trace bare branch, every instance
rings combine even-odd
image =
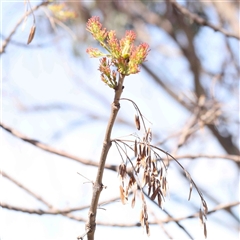
[[[216,206],[216,207],[211,210],[208,211],[208,215],[220,210],[228,209],[235,206],[239,205],[240,203],[239,201],[234,202],[225,204],[220,204]],[[165,223],[166,223],[174,221],[181,221],[187,219],[199,217],[199,211],[194,214],[188,216],[176,218],[168,218],[164,220],[161,221]]]
[[[18,207],[7,204],[3,202],[2,202],[0,206],[7,209],[12,210],[19,211],[32,214],[37,214],[39,215],[48,214],[52,215],[61,214],[61,210],[60,209],[58,214],[56,211],[48,210],[45,211],[40,209],[33,209]],[[159,223],[159,222],[163,223],[176,222],[188,219],[195,218],[199,217],[199,211],[194,214],[182,217],[176,218],[169,217],[163,220],[158,220],[158,222],[154,221],[153,222],[149,222],[149,224],[154,225],[160,224]],[[113,223],[97,221],[98,226],[99,225],[105,226],[122,227],[132,227],[141,226],[141,224],[139,223],[128,223],[130,224],[122,223]],[[234,202],[226,204],[220,204],[211,210],[208,211],[208,215],[216,212],[220,210],[231,208],[236,206],[240,204],[240,202],[236,201],[238,202]],[[79,217],[72,216],[70,218],[77,221],[81,221],[85,222],[87,220],[86,219]]]
[[[30,190],[23,185],[19,182],[6,173],[7,172],[2,171],[2,176],[8,179],[21,188],[31,195],[38,200],[50,208],[52,208],[54,207],[50,204],[40,196]]]
[[[80,163],[97,167],[98,165],[99,164],[95,162],[90,160],[83,159],[61,150],[58,150],[52,147],[37,140],[29,138],[16,130],[2,123],[0,123],[0,127],[1,127],[16,137],[20,139],[33,145],[34,146],[39,148],[45,151],[61,156],[69,159],[74,160]],[[117,171],[117,170],[116,166],[108,164],[107,165],[106,163],[105,168],[110,170]]]
[[[97,208],[100,195],[101,192],[103,188],[102,180],[104,168],[105,168],[105,163],[107,156],[109,150],[111,146],[111,139],[110,139],[113,126],[117,115],[120,108],[120,104],[119,102],[123,89],[123,87],[124,75],[120,74],[117,87],[115,91],[114,102],[113,100],[111,114],[108,123],[103,144],[101,156],[99,162],[99,166],[97,175],[96,180],[94,184],[93,189],[92,201],[90,207],[88,216],[88,220],[86,224],[86,230],[88,233],[88,240],[93,240],[94,238],[95,229],[96,225],[96,220]]]
[[[240,36],[233,33],[231,33],[220,27],[216,26],[213,24],[207,21],[201,17],[196,14],[192,13],[187,9],[179,4],[174,0],[169,0],[173,6],[174,7],[184,15],[189,18],[193,21],[200,25],[205,26],[207,26],[211,28],[215,31],[221,32],[222,33],[228,37],[231,37],[240,40]]]
[[[177,155],[173,157],[179,160],[180,159],[190,159],[188,158],[193,159],[200,158],[221,159],[226,159],[231,160],[238,163],[240,162],[240,156],[236,155],[216,155],[200,154],[193,155],[189,154],[185,154],[187,155]]]

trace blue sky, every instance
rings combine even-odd
[[[1,88],[2,93],[1,114],[1,121],[28,136],[81,157],[97,161],[101,148],[101,142],[103,138],[113,92],[99,80],[98,60],[92,59],[85,55],[80,59],[73,57],[70,50],[71,38],[68,34],[64,32],[62,39],[47,47],[43,48],[20,47],[10,43],[1,58]],[[63,208],[83,205],[89,203],[91,195],[91,184],[84,184],[85,180],[77,174],[77,171],[94,181],[97,168],[90,168],[55,155],[47,153],[17,139],[1,129],[1,168],[23,184],[45,198],[56,207]],[[172,100],[168,95],[149,79],[145,72],[126,78],[123,97],[129,97],[137,103],[145,117],[152,123],[151,128],[161,137],[174,132],[183,126],[191,115]],[[0,235],[2,240],[22,239],[26,240],[31,239],[59,240],[74,239],[84,231],[84,224],[59,216],[40,216],[1,209],[0,226]],[[214,196],[223,202],[238,201],[238,192],[233,190],[238,182],[236,168],[234,164],[224,160],[219,162],[199,159],[194,162],[187,160],[181,162],[185,166],[200,187],[209,185],[208,192],[214,191]],[[152,50],[149,56],[148,64],[152,66],[160,66],[159,74],[173,82],[180,74],[184,80],[179,88],[192,90],[192,77],[186,63],[177,56],[173,59],[166,56],[176,49],[174,44],[167,42],[167,37],[158,32],[154,29],[150,29],[151,34],[156,34],[156,42],[151,42]],[[170,197],[166,202],[165,208],[176,217],[179,217],[194,213],[200,205],[200,200],[194,190],[191,203],[187,202],[189,185],[180,175],[175,164],[171,164],[168,173],[168,178],[170,189]],[[140,228],[117,228],[97,227],[96,239],[120,239],[124,237],[141,239],[167,239],[166,235],[161,231],[159,226],[151,226],[151,236],[147,237]],[[33,208],[47,208],[42,204],[3,177],[0,182],[2,191],[1,201],[18,206]],[[138,199],[136,207],[131,210],[130,203],[124,206],[119,202],[106,206],[106,210],[98,211],[99,220],[110,222],[135,222],[139,221],[140,204]],[[181,153],[202,153],[215,154],[224,153],[206,128],[198,133],[198,137],[181,150]],[[24,12],[24,6],[22,2],[1,1],[1,32],[5,38],[16,22]],[[209,216],[208,223],[208,239],[238,239],[237,231],[228,230],[215,219],[226,219],[225,223],[236,224],[223,211]],[[103,200],[113,196],[118,196],[119,181],[116,173],[109,172],[104,178],[107,188],[101,195]],[[212,70],[217,69],[219,55],[214,55],[221,47],[221,36],[214,44],[202,49],[200,55],[207,51],[213,51],[211,63],[206,60],[205,64]],[[181,222],[198,239],[203,239],[203,234],[198,219]],[[134,108],[128,103],[122,102],[120,117],[132,122],[134,118]],[[31,17],[30,15],[25,28],[23,32],[20,27],[12,39],[25,43],[31,26]],[[133,127],[119,124],[114,128],[113,137],[123,136],[137,132]],[[187,239],[185,234],[173,223],[168,223],[165,228],[181,239]],[[33,106],[51,106],[56,105],[66,106],[66,110],[31,110]],[[108,163],[120,163],[120,159],[115,148],[111,148],[108,158]],[[157,40],[170,48],[166,55],[158,58]],[[37,33],[32,45],[50,40],[49,36],[41,37],[41,32]],[[166,216],[158,210],[153,205],[149,204],[150,209],[165,218]],[[89,118],[89,113],[99,114],[101,120]],[[209,199],[208,203],[211,210],[216,204]],[[204,28],[204,36],[214,34]],[[200,33],[198,45],[204,39]],[[165,145],[167,151],[171,151],[171,145]],[[86,217],[88,211],[84,211],[80,216]],[[83,44],[82,55],[87,46]],[[109,105],[103,104],[103,98]]]

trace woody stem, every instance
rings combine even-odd
[[[123,89],[123,84],[125,76],[125,75],[120,74],[118,84],[115,90],[114,100],[111,106],[111,113],[106,130],[102,148],[97,175],[93,187],[92,199],[88,215],[88,220],[85,227],[86,229],[87,235],[87,239],[90,240],[94,240],[94,235],[96,226],[96,222],[97,208],[100,195],[101,192],[103,188],[102,180],[105,164],[109,149],[110,149],[111,145],[111,134],[114,123],[117,115],[120,108],[120,104],[119,102]]]

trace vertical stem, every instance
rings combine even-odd
[[[119,100],[121,96],[123,89],[123,84],[124,78],[125,76],[120,74],[118,84],[116,89],[115,92],[114,100],[111,107],[111,114],[108,123],[106,131],[101,154],[99,164],[98,171],[95,182],[93,188],[92,199],[88,215],[88,220],[85,227],[86,228],[87,236],[88,240],[94,240],[94,235],[96,226],[96,222],[97,208],[100,195],[101,192],[103,188],[102,180],[105,164],[109,149],[110,149],[111,145],[111,134],[114,123],[118,112],[120,108],[120,105]]]

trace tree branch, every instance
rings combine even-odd
[[[239,201],[234,202],[225,204],[220,204],[216,206],[216,207],[211,210],[208,211],[208,215],[209,215],[217,211],[231,208],[232,207],[239,205],[240,203]],[[195,212],[197,213],[188,216],[176,218],[168,218],[164,220],[161,221],[165,223],[166,223],[174,221],[181,221],[187,219],[199,217],[199,212]]]
[[[207,21],[201,17],[196,14],[192,13],[187,9],[179,4],[174,0],[169,0],[169,1],[173,6],[175,8],[179,11],[184,15],[189,18],[196,23],[203,26],[207,26],[211,28],[215,31],[221,32],[222,33],[228,37],[231,37],[240,40],[240,36],[229,32],[224,29],[220,27],[216,26],[213,24]]]
[[[31,214],[36,214],[40,215],[47,214],[53,215],[60,214],[65,211],[63,210],[59,210],[59,212],[54,211],[50,210],[33,209],[27,208],[18,207],[7,204],[3,202],[1,202],[0,206],[7,209],[12,210],[19,211]],[[199,217],[199,212],[194,213],[194,214],[182,217],[176,218],[169,217],[163,220],[158,220],[157,222],[153,221],[154,222],[149,222],[149,224],[154,225],[161,223],[165,223],[176,222],[188,219],[195,218]],[[233,202],[225,204],[220,204],[211,210],[208,211],[208,215],[216,212],[220,210],[228,209],[236,206],[240,204],[240,202],[236,201],[237,202]],[[122,223],[107,223],[105,222],[97,221],[98,226],[99,225],[105,226],[124,227],[128,227],[141,226],[141,224],[139,223],[128,223],[130,224]],[[76,218],[71,218],[77,221],[87,221],[83,218],[79,217],[74,217]],[[70,217],[66,215],[65,215],[63,216]]]
[[[113,126],[118,112],[120,108],[120,104],[119,102],[123,89],[123,87],[124,75],[120,74],[118,84],[116,89],[115,92],[114,100],[112,104],[111,114],[107,127],[104,140],[103,143],[102,151],[99,163],[99,166],[97,176],[93,187],[93,191],[91,205],[89,211],[87,224],[86,222],[86,230],[88,238],[88,240],[93,240],[96,226],[96,220],[97,208],[100,195],[101,192],[103,188],[102,180],[104,168],[105,168],[105,164],[108,152],[111,146],[111,139],[110,139]]]
[[[30,190],[19,182],[11,177],[11,176],[6,173],[7,172],[2,171],[2,176],[8,179],[18,186],[24,190],[32,196],[50,208],[52,208],[54,207],[42,198],[42,197],[35,193]]]
[[[33,145],[34,146],[39,148],[43,150],[60,156],[71,159],[83,164],[97,167],[98,165],[99,164],[95,162],[90,160],[83,159],[81,158],[66,152],[61,150],[58,150],[52,147],[37,140],[29,138],[16,130],[8,126],[3,123],[0,123],[0,127],[12,134],[14,136],[20,139]],[[109,164],[105,165],[105,168],[110,170],[115,171],[117,170],[115,165],[112,165]]]
[[[189,154],[185,154],[187,155],[177,155],[173,157],[177,159],[177,160],[186,158],[187,159],[205,158],[216,159],[226,159],[231,160],[237,163],[240,163],[240,156],[236,155],[216,155],[200,154],[193,155]]]

